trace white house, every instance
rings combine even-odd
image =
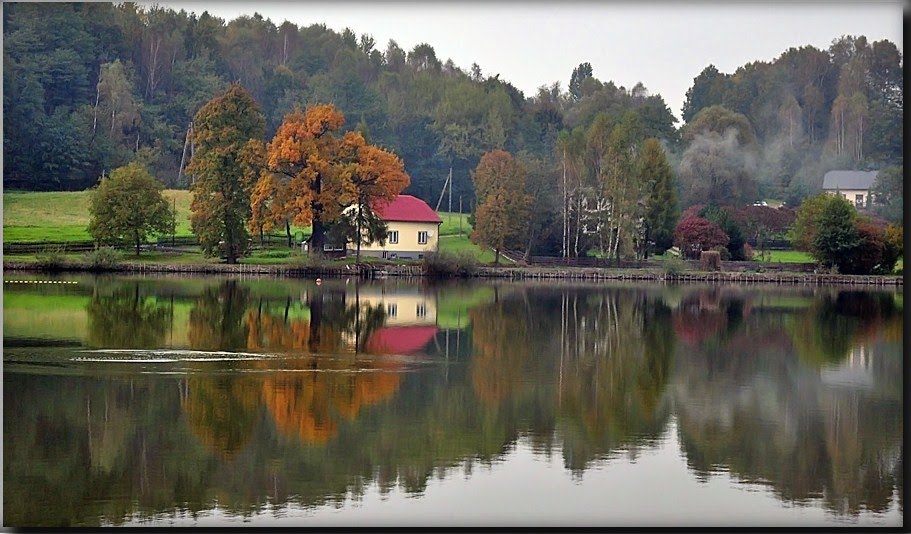
[[[823,180],[823,191],[829,194],[839,194],[851,202],[859,209],[869,206],[871,201],[871,195],[870,190],[875,181],[878,171],[833,170],[826,173]]]
[[[440,218],[433,209],[422,200],[410,195],[398,195],[393,201],[377,203],[372,210],[387,224],[388,230],[385,244],[381,245],[377,242],[361,246],[361,254],[391,259],[423,259],[426,254],[438,251]],[[353,243],[347,243],[348,253],[353,254],[357,246]]]

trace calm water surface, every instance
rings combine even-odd
[[[903,526],[903,291],[754,286],[491,283],[416,283],[393,280],[365,283],[263,278],[206,278],[20,275],[5,273],[3,295],[3,523],[8,526],[119,525],[234,525],[817,526],[829,524]]]

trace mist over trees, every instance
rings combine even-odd
[[[266,122],[261,142],[274,138],[285,117],[295,109],[330,103],[348,119],[337,135],[356,130],[367,143],[400,157],[411,182],[404,191],[435,205],[451,172],[452,197],[474,214],[480,205],[471,176],[484,154],[503,149],[529,169],[525,192],[534,199],[525,254],[581,255],[596,247],[624,257],[665,249],[677,221],[652,213],[653,222],[644,225],[655,178],[640,174],[645,157],[655,163],[659,146],[671,172],[661,171],[662,195],[680,200],[676,213],[698,202],[738,207],[766,198],[784,200],[792,207],[820,191],[823,173],[831,169],[877,169],[902,165],[903,68],[901,51],[891,41],[868,42],[864,36],[840,36],[825,51],[811,46],[791,48],[772,61],[748,63],[729,75],[710,65],[695,76],[678,122],[660,94],[651,94],[642,82],[629,89],[601,79],[585,57],[562,81],[548,82],[529,96],[477,63],[464,68],[438,56],[430,42],[405,50],[394,40],[378,44],[371,35],[268,20],[257,14],[226,21],[210,15],[125,3],[13,3],[4,5],[4,188],[31,190],[80,190],[96,185],[104,175],[135,160],[169,188],[188,188],[194,179],[185,169],[197,147],[191,125],[202,106],[236,82],[259,104]],[[285,225],[286,217],[253,212],[259,230]],[[259,183],[258,196],[268,199],[277,184]],[[655,244],[650,233],[657,216],[665,229]],[[254,201],[253,211],[272,204]],[[646,139],[655,139],[645,156]]]

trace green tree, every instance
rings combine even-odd
[[[744,250],[745,240],[741,228],[730,214],[727,209],[722,208],[715,204],[709,204],[700,211],[699,216],[716,224],[728,236],[729,240],[725,246],[729,255],[729,259],[736,261],[741,261],[745,259]]]
[[[653,137],[645,141],[641,158],[640,169],[641,180],[645,187],[644,257],[648,258],[649,249],[660,254],[673,246],[673,233],[680,215],[673,173],[659,141]]]
[[[872,196],[872,207],[875,212],[889,221],[899,223],[903,220],[903,185],[904,179],[902,166],[890,166],[879,170],[871,190]]]
[[[834,195],[821,211],[816,224],[817,231],[811,252],[815,259],[827,267],[841,268],[843,264],[850,255],[851,251],[860,245],[862,240],[855,223],[856,212],[852,204],[839,195]]]
[[[722,104],[728,75],[720,73],[715,66],[710,64],[694,79],[692,87],[687,91],[682,113],[683,120],[688,123],[704,108],[714,105]]]
[[[807,199],[803,201],[796,211],[796,217],[788,232],[788,239],[796,249],[812,254],[815,238],[817,233],[819,216],[823,210],[834,197],[830,194],[822,193],[818,195]]]
[[[112,172],[110,176],[103,179],[95,190],[91,193],[89,209],[91,219],[88,230],[96,242],[104,244],[116,244],[128,242],[135,246],[136,255],[139,256],[141,244],[152,234],[167,232],[170,226],[171,208],[162,193],[163,186],[149,174],[147,170],[135,163],[131,163]]]
[[[585,62],[573,69],[569,84],[569,90],[570,94],[574,100],[579,100],[582,96],[582,85],[585,79],[593,77],[593,70],[591,65],[589,62]]]
[[[234,84],[222,95],[214,98],[201,108],[194,119],[194,139],[196,149],[187,170],[194,180],[191,190],[194,194],[191,206],[191,227],[206,255],[224,254],[228,263],[233,264],[246,252],[249,239],[246,223],[251,213],[250,201],[255,169],[247,163],[252,159],[255,142],[264,136],[265,120],[258,104],[242,86]]]
[[[476,222],[470,238],[476,244],[493,248],[495,252],[495,263],[498,263],[501,250],[519,243],[523,232],[527,227],[527,210],[530,200],[525,193],[526,169],[506,151],[497,149],[484,155],[472,175],[478,200],[478,205],[475,215]]]

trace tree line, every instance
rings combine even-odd
[[[727,75],[708,65],[694,80],[683,108],[684,124],[680,127],[661,95],[651,94],[641,82],[629,89],[597,78],[587,61],[574,68],[565,89],[557,81],[527,96],[497,75],[485,75],[476,63],[466,69],[437,57],[432,45],[423,42],[406,52],[392,39],[382,49],[369,34],[339,33],[320,25],[275,24],[257,14],[226,21],[210,15],[130,4],[23,4],[4,6],[4,186],[9,189],[76,190],[96,185],[102,177],[133,161],[143,165],[167,187],[190,188],[193,179],[187,165],[198,149],[195,117],[204,104],[239,83],[263,112],[262,140],[274,138],[289,112],[329,102],[348,119],[337,135],[357,130],[366,144],[399,156],[411,180],[404,191],[437,206],[449,175],[451,192],[477,217],[484,198],[475,177],[485,155],[502,149],[525,169],[525,205],[532,219],[522,223],[523,243],[509,246],[538,254],[581,256],[594,249],[615,256],[658,252],[671,244],[675,214],[699,202],[739,208],[763,198],[784,199],[791,208],[819,191],[824,171],[835,168],[901,168],[903,85],[901,52],[891,41],[868,42],[864,36],[842,36],[825,51],[811,46],[788,49],[772,62],[752,62]],[[264,204],[254,202],[250,216],[266,229],[288,223],[261,210]],[[881,208],[895,215],[901,182],[878,197],[894,199]],[[280,194],[279,184],[256,184],[259,200]],[[671,178],[655,179],[664,158]]]

